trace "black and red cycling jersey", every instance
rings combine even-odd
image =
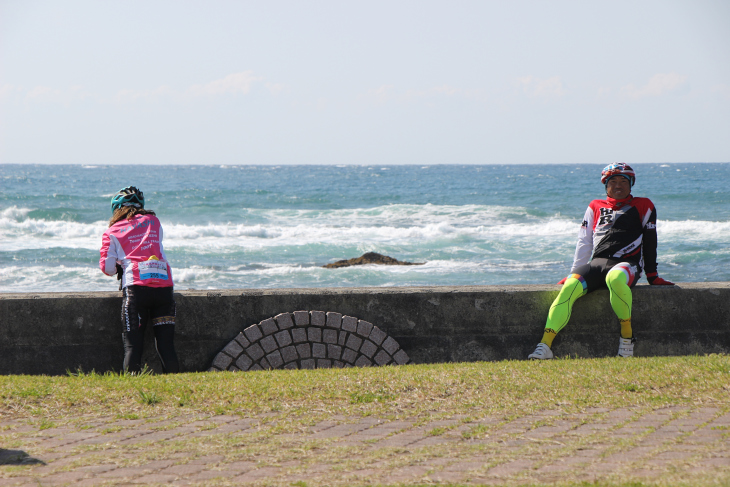
[[[650,199],[630,196],[620,201],[609,197],[604,200],[593,200],[586,211],[580,231],[571,272],[595,258],[615,259],[636,264],[641,272],[642,267],[649,274],[657,271],[657,257],[656,210]]]

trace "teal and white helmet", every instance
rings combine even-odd
[[[120,208],[130,206],[144,209],[144,195],[139,189],[133,186],[128,186],[118,191],[111,199],[111,208],[112,212]]]

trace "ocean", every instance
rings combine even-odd
[[[164,245],[178,289],[191,289],[543,284],[557,282],[569,272],[579,227],[589,201],[604,196],[599,174],[604,164],[560,165],[249,166],[166,166],[0,165],[0,292],[51,292],[117,290],[118,282],[98,269],[100,240],[110,216],[110,197],[120,188],[133,184],[145,192],[146,208],[155,210],[164,227]],[[730,281],[730,163],[688,163],[684,164],[634,164],[638,179],[632,194],[651,198],[658,210],[659,274],[674,282]],[[423,266],[363,266],[335,269],[322,268],[326,263],[359,256],[369,250]]]

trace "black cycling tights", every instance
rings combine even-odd
[[[172,287],[160,288],[133,285],[124,288],[122,311],[123,339],[125,352],[124,363],[124,370],[130,372],[139,372],[141,368],[142,355],[144,342],[144,336],[148,323],[152,323],[157,353],[162,363],[164,373],[174,373],[179,372],[179,363],[174,347],[175,317],[175,304]]]
[[[173,342],[175,326],[174,324],[163,324],[153,326],[156,350],[162,364],[163,372],[168,373],[175,373],[179,372],[179,364]],[[124,370],[130,372],[139,372],[141,369],[141,365],[146,322],[140,327],[127,332],[123,332],[123,337],[125,353],[124,360]]]

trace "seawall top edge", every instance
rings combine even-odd
[[[387,294],[430,294],[467,293],[522,292],[555,291],[561,287],[556,284],[530,284],[528,285],[489,285],[443,286],[396,287],[348,287],[326,288],[290,288],[260,289],[248,288],[199,290],[195,289],[175,290],[176,294],[193,297],[197,296],[216,297],[230,296],[299,295],[303,294],[316,295]],[[0,292],[0,300],[37,299],[85,298],[121,298],[121,293],[117,291],[88,291],[86,292],[58,292],[16,293]],[[693,282],[689,283],[679,283],[675,286],[657,286],[653,287],[646,284],[638,284],[637,289],[650,289],[661,290],[680,289],[709,290],[730,289],[730,282]]]

